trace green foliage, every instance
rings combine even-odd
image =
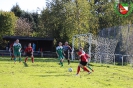
[[[13,11],[15,15],[15,16],[20,17],[21,17],[22,13],[22,11],[19,5],[17,4],[15,5],[11,8],[12,13]]]
[[[76,34],[87,33],[90,31],[90,26],[89,21],[93,18],[94,18],[90,11],[90,7],[91,7],[89,2],[85,0],[77,0],[73,1],[69,0],[52,0],[52,1],[47,3],[47,8],[42,11],[41,19],[41,23],[45,23],[43,25],[44,28],[43,29],[47,35],[48,34],[50,36],[55,38],[57,42],[62,41],[68,41],[70,42],[72,38],[72,36]],[[93,22],[92,24],[94,24]]]
[[[0,11],[0,45],[4,47],[5,47],[5,44],[2,44],[6,42],[4,41],[3,41],[2,37],[8,35],[9,35],[9,36],[14,34],[14,30],[16,25],[16,21],[17,19],[14,14],[15,13],[11,12]]]
[[[35,32],[38,28],[38,22],[39,18],[38,17],[38,13],[36,12],[30,13],[32,12],[28,12],[21,10],[20,6],[18,4],[14,5],[11,9],[12,13],[13,11],[16,17],[17,15],[17,17],[27,19],[27,20],[31,25],[32,23],[32,28]]]
[[[120,25],[133,24],[133,13],[132,13],[127,17],[121,17],[116,14],[114,8],[114,0],[111,0],[111,2],[108,2],[108,0],[90,0],[90,3],[89,0],[48,0],[47,3],[46,8],[41,11],[41,14],[38,14],[37,11],[32,13],[21,10],[20,6],[17,4],[12,7],[11,10],[14,13],[16,17],[19,17],[24,19],[32,25],[31,28],[33,31],[32,36],[41,37],[50,37],[54,38],[56,42],[62,41],[63,42],[67,41],[69,42],[73,41],[71,40],[73,36],[73,35],[77,34],[92,33],[95,35],[97,35],[99,31],[103,29],[103,28],[107,28]],[[5,31],[8,31],[7,30],[7,25],[6,28],[3,26],[2,27],[0,30],[4,31],[7,33],[10,33]],[[11,33],[5,35],[10,35],[14,33],[15,32],[10,30]],[[9,21],[5,21],[8,23],[7,24],[11,22],[9,18]],[[8,30],[10,29],[14,30],[15,29],[10,27]],[[2,20],[0,20],[1,22],[4,18],[1,18]],[[4,23],[0,25],[2,25],[4,24],[5,26],[5,22]]]

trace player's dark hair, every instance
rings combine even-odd
[[[78,48],[81,49],[83,49],[83,47]]]

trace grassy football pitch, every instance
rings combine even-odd
[[[133,68],[132,68],[129,66],[118,66],[103,64],[91,63],[92,66],[94,70],[94,72],[90,74],[88,74],[82,70],[81,71],[79,76],[74,75],[76,74],[76,73],[78,62],[73,62],[69,65],[67,65],[67,61],[65,59],[64,66],[62,67],[59,66],[57,58],[35,58],[35,63],[31,63],[31,59],[29,58],[27,63],[21,62],[23,63],[18,63],[18,60],[15,65],[10,59],[10,57],[0,57],[0,88],[133,88]],[[68,72],[68,68],[69,68],[71,67],[73,68],[73,72]],[[22,60],[24,61],[24,57]]]

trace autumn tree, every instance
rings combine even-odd
[[[16,36],[32,36],[32,30],[33,32],[32,28],[32,24],[25,18],[18,18],[16,24],[16,26],[14,34]]]

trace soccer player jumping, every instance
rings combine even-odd
[[[21,61],[21,49],[22,47],[20,43],[19,44],[19,39],[17,39],[13,45],[13,49],[14,59],[14,64],[16,62],[16,58],[18,55],[19,59],[19,64]]]
[[[78,75],[80,71],[80,68],[84,69],[83,70],[88,72],[89,75],[91,73],[86,66],[87,65],[89,56],[86,54],[85,53],[83,50],[82,46],[80,49],[79,47],[79,52],[77,52],[78,55],[80,59],[79,58],[80,62],[77,69],[77,74],[75,75]]]
[[[62,54],[64,54],[62,44],[63,43],[59,42],[59,46],[56,47],[56,53],[60,61],[60,65],[63,66],[64,55]]]
[[[34,62],[33,49],[32,50],[31,43],[29,43],[27,48],[25,49],[24,53],[26,53],[25,63],[28,59],[28,57],[32,57],[31,58],[33,64]]]

